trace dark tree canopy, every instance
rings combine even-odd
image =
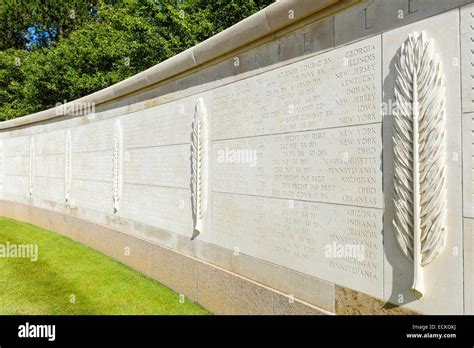
[[[64,0],[22,1],[3,0],[0,6],[0,23],[2,34],[0,41],[0,120],[10,119],[46,109],[66,100],[70,101],[109,86],[150,67],[212,36],[247,17],[273,2],[273,0],[149,0],[109,1]]]

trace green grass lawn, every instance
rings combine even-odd
[[[32,261],[28,258],[10,258],[0,257],[0,314],[63,314],[67,315],[80,314],[170,314],[174,315],[189,314],[210,314],[203,307],[186,299],[181,304],[178,294],[161,284],[100,253],[61,235],[31,225],[0,217],[0,245],[13,244],[38,244],[38,261]]]

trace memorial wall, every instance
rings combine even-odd
[[[0,123],[0,213],[67,233],[67,217],[78,219],[68,226],[78,232],[69,235],[128,264],[219,313],[289,313],[294,303],[325,313],[348,314],[474,314],[473,277],[474,218],[472,169],[473,157],[474,95],[473,91],[474,5],[469,1],[378,1],[321,1],[318,9],[297,5],[297,18],[286,17],[294,10],[291,1],[273,4],[266,11],[267,19],[282,23],[250,41],[200,63],[199,44],[193,52],[193,68],[157,80],[151,75],[138,75],[125,82],[132,86],[123,96],[109,89],[104,100],[88,104],[89,99],[77,100],[81,112],[66,108],[75,102],[58,106],[49,114]],[[262,19],[260,13],[231,31],[258,32]],[[83,221],[121,232],[118,236],[97,231],[76,226]],[[154,68],[157,75],[186,59],[178,56]],[[126,235],[141,240],[120,244],[112,239]],[[221,33],[208,44],[224,45]],[[48,212],[64,218],[55,224]],[[158,250],[167,256],[156,264]],[[122,254],[125,246],[132,255],[130,260]]]

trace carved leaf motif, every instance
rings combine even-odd
[[[71,134],[70,130],[67,130],[66,134],[65,149],[65,199],[66,203],[70,202],[70,195],[72,180],[72,141]]]
[[[191,187],[192,205],[194,225],[194,231],[198,233],[202,233],[203,221],[207,209],[208,191],[208,117],[206,108],[203,99],[199,98],[196,103],[192,125],[191,144]],[[194,239],[196,237],[193,232]]]
[[[122,194],[122,168],[123,164],[122,160],[123,152],[123,135],[120,120],[116,120],[114,129],[113,148],[113,199],[114,213],[117,213],[119,211],[121,198]]]
[[[424,34],[413,33],[402,45],[396,66],[396,82],[395,89],[396,107],[394,111],[394,192],[395,214],[393,225],[398,243],[402,251],[414,264],[414,281],[412,289],[419,297],[424,294],[422,267],[433,261],[442,251],[446,241],[447,232],[446,223],[446,184],[445,161],[445,120],[443,79],[439,58],[434,53],[433,45]]]
[[[35,143],[33,135],[30,139],[29,150],[29,195],[31,196],[33,195],[34,187],[35,167]]]

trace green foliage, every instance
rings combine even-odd
[[[36,46],[47,46],[54,45],[60,38],[67,37],[70,32],[81,27],[85,22],[92,21],[96,18],[95,14],[99,2],[87,0],[3,0],[0,4],[0,29],[2,33],[0,37],[0,49],[14,48],[21,49]]]
[[[46,109],[66,100],[70,101],[109,86],[148,68],[212,36],[270,4],[274,0],[131,0],[126,2],[68,0],[63,7],[55,5],[55,1],[50,1],[47,15],[37,9],[32,11],[28,6],[16,12],[8,12],[0,6],[0,15],[8,18],[1,23],[10,23],[23,14],[34,13],[20,24],[7,28],[2,25],[2,32],[9,33],[0,44],[0,98],[0,120],[10,119]],[[35,37],[26,50],[22,34],[30,32],[33,24]],[[76,15],[77,22],[69,18],[70,8],[78,8]]]

